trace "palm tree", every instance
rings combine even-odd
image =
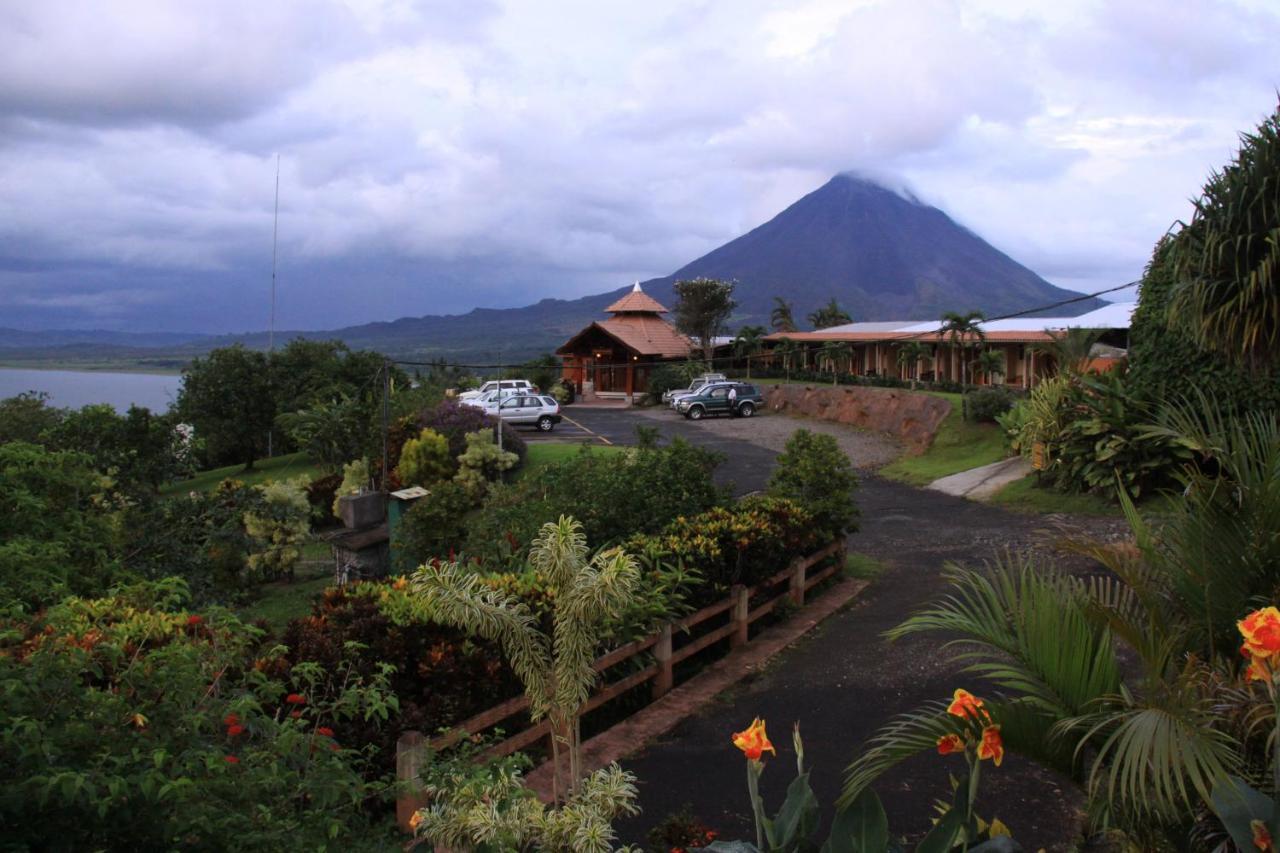
[[[844,343],[837,341],[825,341],[818,352],[818,359],[820,363],[824,363],[831,370],[833,385],[836,384],[838,373],[837,368],[838,360],[848,352],[848,346]]]
[[[988,384],[994,384],[994,377],[1004,375],[1007,367],[1006,358],[1003,352],[991,349],[980,352],[973,361],[975,373],[982,374],[986,379]]]
[[[1053,358],[1060,372],[1070,375],[1079,375],[1085,372],[1091,358],[1093,346],[1098,342],[1103,334],[1102,330],[1071,327],[1059,332],[1050,334],[1053,342],[1035,347],[1036,351]]]
[[[779,332],[793,332],[798,331],[793,316],[792,304],[785,301],[776,295],[773,299],[775,304],[770,314],[770,322],[773,329]]]
[[[922,342],[913,340],[903,343],[899,348],[897,354],[897,363],[906,370],[911,382],[912,390],[915,390],[918,376],[919,364],[932,358],[932,348]]]
[[[839,307],[833,296],[827,305],[821,307],[808,315],[808,319],[815,329],[821,329],[851,323],[853,318]]]
[[[941,326],[938,333],[939,337],[945,337],[950,345],[961,350],[962,386],[968,386],[968,359],[963,357],[964,351],[978,343],[985,343],[985,333],[980,325],[985,316],[981,311],[971,311],[962,314],[957,312],[945,312],[941,319]]]
[[[774,351],[780,356],[783,362],[787,381],[789,381],[793,358],[797,351],[798,345],[794,340],[784,337],[779,339]]]
[[[559,800],[562,787],[560,748],[567,747],[569,767],[566,791],[571,794],[582,775],[580,760],[580,716],[599,673],[593,668],[602,624],[614,618],[634,602],[639,573],[635,559],[617,547],[589,556],[582,523],[563,515],[558,521],[544,524],[530,551],[529,564],[556,591],[550,636],[542,630],[532,610],[515,595],[485,586],[471,567],[454,562],[423,566],[413,574],[412,584],[426,617],[498,643],[525,690],[532,720],[547,719],[551,725],[555,798]]]
[[[746,359],[747,378],[750,378],[751,360],[752,356],[760,351],[763,346],[763,340],[766,330],[763,326],[755,325],[748,325],[742,327],[734,341],[734,348],[735,354]]]

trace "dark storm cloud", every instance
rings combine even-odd
[[[634,4],[363,0],[192,3],[50,0],[0,8],[0,325],[237,331],[264,326],[270,274],[276,155],[280,154],[279,315],[282,327],[311,328],[580,295],[670,271],[765,220],[839,170],[858,169],[903,184],[1054,282],[1087,289],[1138,275],[1154,240],[1188,210],[1187,197],[1273,104],[1277,81],[1267,45],[1280,41],[1280,11],[1261,3],[1158,4],[1141,0],[1037,5],[996,0],[679,2]]]

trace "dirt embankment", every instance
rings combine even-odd
[[[951,411],[951,404],[941,397],[899,389],[856,386],[828,386],[788,384],[763,387],[765,403],[770,411],[801,415],[888,434],[902,441],[909,453],[920,454],[929,447],[941,423]]]

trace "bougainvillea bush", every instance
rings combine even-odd
[[[5,846],[15,849],[97,850],[164,850],[375,849],[387,838],[368,815],[388,793],[388,782],[366,778],[369,753],[351,748],[349,732],[364,720],[390,718],[396,709],[384,666],[363,674],[342,666],[327,674],[316,663],[292,664],[280,649],[261,645],[261,634],[225,611],[187,612],[185,586],[173,580],[123,589],[101,599],[70,598],[32,617],[12,611],[0,618],[0,822]]]

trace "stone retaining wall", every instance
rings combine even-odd
[[[938,428],[951,410],[951,403],[940,397],[902,389],[861,386],[827,386],[803,384],[761,385],[768,410],[776,412],[787,412],[850,425],[889,434],[902,440],[911,454],[922,454],[932,442]]]

